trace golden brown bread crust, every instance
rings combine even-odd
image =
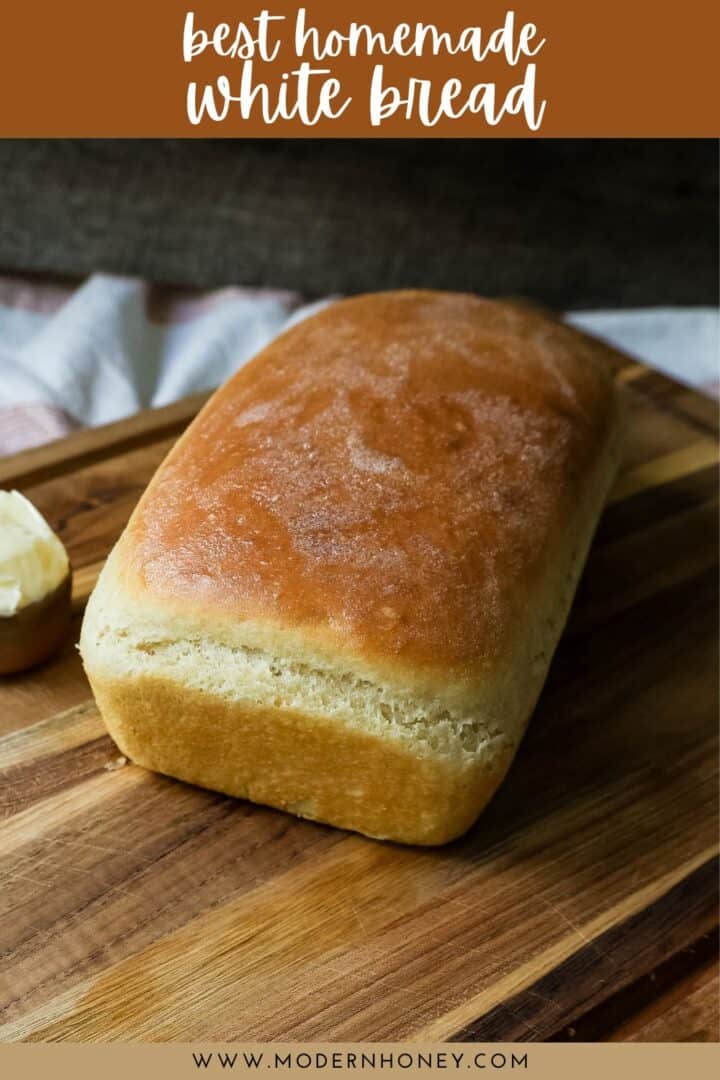
[[[214,396],[159,469],[104,569],[88,606],[80,642],[83,660],[104,719],[123,752],[140,764],[192,782],[375,836],[423,844],[446,842],[468,828],[498,786],[514,754],[547,673],[617,461],[618,411],[604,347],[533,311],[456,294],[405,292],[362,297],[336,304],[284,334]]]
[[[421,845],[443,844],[467,831],[498,787],[514,755],[509,745],[491,758],[469,762],[462,769],[442,758],[418,757],[406,749],[357,730],[339,730],[336,724],[296,712],[263,707],[252,708],[193,691],[165,679],[119,679],[110,677],[92,680],[102,716],[111,718],[113,737],[124,754],[138,764],[188,782],[378,838]]]
[[[443,681],[474,679],[504,657],[534,585],[608,441],[615,421],[615,399],[600,346],[539,313],[466,295],[401,291],[340,301],[288,331],[230,380],[215,396],[173,450],[134,515],[124,542],[126,584],[163,603],[217,614],[218,620],[263,620],[322,640],[325,652],[351,654],[414,677],[421,669]]]

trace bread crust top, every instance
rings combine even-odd
[[[227,623],[262,622],[321,641],[325,652],[354,655],[399,671],[426,671],[446,679],[476,679],[506,655],[537,585],[588,483],[602,483],[596,473],[616,426],[616,397],[604,347],[534,310],[462,294],[404,290],[339,301],[288,330],[234,376],[212,398],[162,464],[135,511],[116,553],[126,586],[146,601]]]

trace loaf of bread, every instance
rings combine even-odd
[[[215,394],[160,466],[103,570],[85,615],[80,650],[100,711],[121,752],[140,765],[193,783],[371,836],[418,844],[442,844],[467,830],[499,786],[515,752],[548,671],[618,459],[618,402],[603,347],[540,313],[467,295],[405,290],[338,301],[284,333]]]

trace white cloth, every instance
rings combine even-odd
[[[231,287],[206,293],[164,289],[138,279],[96,274],[78,286],[0,277],[0,455],[58,437],[73,427],[106,423],[127,416],[147,406],[165,405],[183,396],[218,385],[292,321],[301,318],[327,301],[304,305],[301,295],[278,290],[259,290]],[[569,321],[691,385],[714,389],[718,379],[718,310],[709,308],[662,309],[613,312],[577,312],[567,315]]]
[[[615,311],[574,312],[566,315],[567,321],[578,328],[603,338],[620,349],[681,382],[709,392],[716,391],[720,374],[720,312],[717,308],[697,307],[693,308],[657,308]]]

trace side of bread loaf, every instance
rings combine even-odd
[[[139,764],[191,782],[378,837],[414,843],[439,844],[467,830],[493,794],[511,762],[548,670],[617,462],[618,410],[602,347],[539,314],[465,295],[403,291],[340,301],[288,331],[216,393],[158,470],[101,574],[82,625],[81,652],[103,718],[122,751]]]

